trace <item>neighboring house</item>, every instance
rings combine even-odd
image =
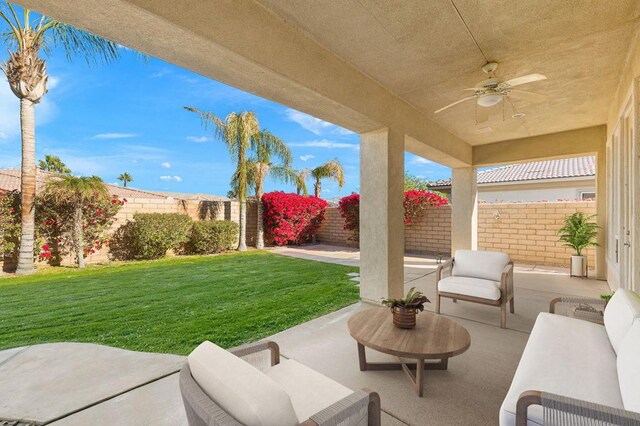
[[[129,187],[123,187],[111,184],[106,185],[111,196],[115,195],[121,198],[157,199],[171,199],[168,195],[157,192],[141,190]],[[20,169],[0,169],[0,190],[13,191],[13,190],[20,191]],[[47,179],[51,176],[55,176],[56,173],[41,170],[37,169],[36,183],[37,193],[43,189]]]
[[[581,200],[594,199],[596,195],[595,166],[595,158],[590,156],[516,164],[478,171],[478,196],[480,201],[490,202],[501,201],[526,201],[530,202],[541,201],[572,200],[576,199]],[[430,184],[430,188],[451,195],[451,179],[445,179]]]

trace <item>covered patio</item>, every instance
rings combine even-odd
[[[596,297],[613,289],[640,289],[640,171],[639,152],[640,41],[640,2],[564,1],[477,2],[466,0],[413,1],[395,5],[386,2],[357,0],[322,2],[271,0],[213,1],[129,0],[17,0],[22,5],[130,47],[287,106],[360,134],[360,256],[347,251],[341,256],[291,250],[285,254],[359,263],[360,303],[272,336],[284,354],[353,389],[369,386],[381,394],[384,425],[425,425],[494,424],[538,313],[548,311],[551,299],[564,295]],[[387,297],[399,298],[413,285],[434,299],[436,262],[430,258],[404,257],[403,184],[405,151],[452,168],[451,250],[478,248],[477,168],[545,159],[592,155],[596,157],[596,206],[599,231],[594,280],[572,280],[562,271],[518,266],[515,270],[515,314],[509,314],[509,329],[500,329],[496,308],[444,299],[442,314],[460,323],[471,333],[471,349],[451,360],[448,371],[427,371],[425,398],[417,398],[399,371],[359,371],[356,345],[345,328],[349,316]],[[93,406],[79,407],[53,424],[86,424],[86,414],[104,424],[186,424],[174,374],[157,382],[121,389],[108,398],[96,398]],[[546,76],[527,89],[546,95],[545,102],[533,102],[503,93],[485,120],[481,97],[436,114],[439,109],[482,88],[488,76],[498,85],[515,77],[534,74]],[[18,375],[24,372],[19,353],[0,362],[0,367]],[[0,401],[10,401],[11,387],[2,387]],[[494,62],[500,65],[488,75],[481,68]]]
[[[415,394],[401,371],[359,371],[356,344],[347,331],[347,321],[353,314],[371,306],[362,302],[269,337],[280,345],[283,356],[300,362],[352,389],[368,387],[381,393],[384,426],[433,424],[444,425],[477,424],[497,424],[499,407],[508,389],[537,314],[547,310],[550,299],[566,295],[596,297],[609,290],[605,282],[594,280],[570,279],[565,270],[524,265],[516,267],[516,315],[510,315],[509,330],[500,329],[496,309],[471,303],[443,301],[443,313],[463,325],[471,333],[472,345],[467,352],[451,360],[448,371],[427,371],[424,397],[420,398]],[[65,426],[122,424],[131,425],[187,425],[178,383],[178,372],[185,359],[181,356],[134,352],[90,344],[62,343],[19,348],[0,352],[0,375],[16,385],[0,388],[0,411],[6,417],[17,417],[46,424]],[[436,259],[420,256],[407,256],[404,263],[405,289],[415,286],[434,300]],[[279,254],[317,260],[358,265],[358,251],[327,246],[312,246],[307,248],[277,249]],[[388,361],[391,357],[371,351],[367,353],[371,361]],[[87,367],[94,364],[100,365],[98,371]],[[427,304],[427,311],[433,311],[433,304]]]

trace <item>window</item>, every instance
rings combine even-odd
[[[596,194],[595,191],[580,191],[579,194],[579,199],[584,201],[585,200],[592,200],[596,198]]]

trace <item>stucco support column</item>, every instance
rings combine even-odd
[[[400,298],[404,292],[404,223],[403,200],[404,150],[404,133],[391,129],[383,129],[361,134],[360,155],[360,295],[363,300],[376,303],[387,297]]]
[[[598,280],[607,280],[606,247],[608,227],[607,226],[607,174],[606,169],[607,165],[606,150],[602,150],[597,153],[596,158],[596,222],[600,228],[597,241],[599,245],[595,249],[595,275]]]
[[[477,250],[477,213],[478,209],[477,204],[477,169],[474,167],[452,168],[451,233],[451,247],[453,255],[457,249],[466,249]]]

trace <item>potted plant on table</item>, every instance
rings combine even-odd
[[[416,323],[416,316],[418,311],[424,311],[424,304],[430,302],[426,296],[421,292],[412,287],[403,299],[385,299],[381,302],[384,306],[390,307],[393,315],[393,322],[396,327],[407,329],[415,328]]]
[[[589,216],[581,212],[577,212],[565,218],[563,227],[558,230],[558,234],[561,242],[564,242],[564,246],[574,248],[575,254],[571,256],[570,276],[587,277],[587,257],[582,254],[584,249],[594,246],[598,246],[597,239],[599,226],[592,220],[596,215]]]

